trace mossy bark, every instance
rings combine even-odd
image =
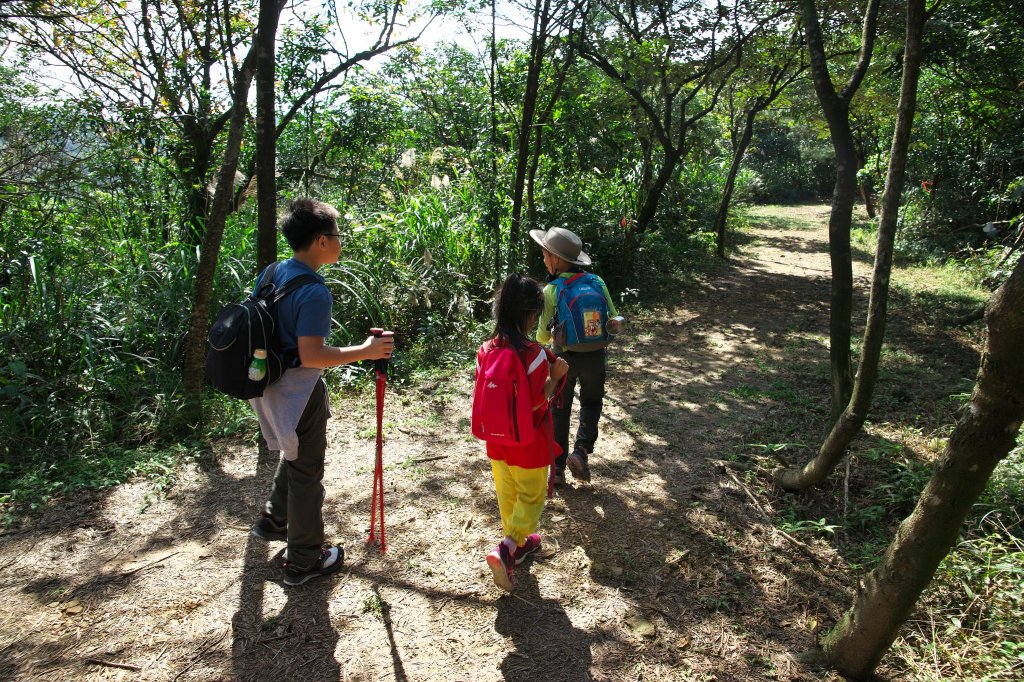
[[[247,109],[248,92],[255,73],[256,61],[255,45],[248,53],[236,75],[235,86],[228,136],[210,216],[204,237],[197,269],[185,349],[183,380],[185,399],[185,420],[195,430],[202,424],[202,392],[205,381],[206,338],[209,322],[212,287],[226,220],[233,195],[234,178],[238,163]]]
[[[1015,445],[1024,415],[1024,260],[991,299],[986,310],[988,336],[974,391],[941,457],[912,514],[903,521],[878,567],[863,579],[853,605],[823,641],[823,648],[831,665],[851,679],[866,679],[871,675],[909,615],[921,592],[928,586],[938,565],[956,541],[962,525],[997,465]],[[923,5],[923,0],[910,3]]]

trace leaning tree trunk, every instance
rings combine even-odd
[[[512,210],[510,224],[510,263],[518,263],[519,244],[520,240],[522,207],[530,155],[530,144],[533,139],[532,131],[535,123],[540,77],[548,35],[550,4],[549,0],[537,0],[534,7],[534,26],[531,39],[530,54],[517,149],[512,198]]]
[[[870,0],[865,10],[861,49],[856,67],[841,93],[837,93],[829,73],[823,37],[814,0],[801,0],[801,10],[812,77],[816,94],[829,127],[835,158],[837,177],[834,188],[829,223],[829,238],[832,279],[830,298],[830,359],[832,383],[832,418],[838,420],[853,391],[853,380],[850,345],[852,333],[852,253],[850,239],[852,216],[857,186],[856,178],[857,170],[856,154],[849,119],[849,105],[865,75],[870,62],[875,38],[877,17],[880,0]]]
[[[645,232],[652,222],[657,213],[658,207],[665,190],[675,173],[683,154],[683,145],[677,147],[666,146],[661,165],[649,184],[644,187],[645,193],[636,217],[636,233],[641,234]]]
[[[283,4],[282,0],[260,0],[258,25],[254,43],[257,51],[256,78],[256,149],[255,153],[257,185],[257,269],[261,270],[277,259],[276,143],[275,86],[275,40],[278,20]]]
[[[535,199],[535,185],[543,144],[544,129],[550,122],[554,108],[560,99],[566,77],[571,66],[574,62],[575,52],[574,44],[570,42],[567,55],[562,66],[558,71],[556,78],[556,83],[552,95],[545,108],[537,118],[535,128],[535,137],[531,152],[529,167],[527,174],[526,191],[527,229],[535,229],[537,225],[537,215]]]
[[[636,254],[644,234],[655,217],[660,199],[673,175],[682,156],[681,148],[672,147],[665,150],[663,163],[647,189],[646,195],[641,204],[635,220],[630,222],[625,229],[623,243],[615,264],[615,268],[607,278],[610,289],[621,290],[626,287],[629,275],[633,270]]]
[[[939,564],[956,541],[962,525],[997,465],[1014,446],[1024,417],[1024,261],[1020,262],[986,307],[988,337],[973,394],[912,514],[901,524],[881,563],[862,582],[853,605],[822,642],[829,664],[851,679],[868,679],[911,612],[921,592],[926,588]],[[915,0],[912,4],[921,5],[924,0]]]
[[[227,216],[233,196],[234,179],[239,157],[246,116],[249,87],[255,73],[256,51],[255,44],[245,58],[237,76],[228,132],[222,165],[219,172],[217,186],[201,250],[197,271],[184,358],[183,381],[186,403],[186,418],[189,425],[197,429],[202,420],[202,400],[207,330],[212,286]]]
[[[786,469],[775,472],[777,484],[789,491],[803,490],[821,484],[840,462],[853,438],[859,433],[867,416],[877,379],[886,325],[888,296],[899,205],[905,178],[905,171],[916,102],[917,86],[921,61],[921,36],[924,24],[911,26],[910,19],[918,20],[915,13],[909,13],[900,98],[897,110],[897,121],[891,148],[885,189],[882,202],[868,312],[857,375],[849,401],[820,448],[818,455],[801,469]]]
[[[735,181],[741,164],[752,138],[754,121],[759,109],[755,107],[746,111],[744,127],[739,141],[732,158],[716,219],[714,231],[717,235],[717,243],[716,254],[721,259],[726,259],[726,227],[728,214],[735,185]]]

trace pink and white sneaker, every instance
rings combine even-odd
[[[492,572],[495,585],[508,592],[511,592],[513,587],[513,576],[515,561],[506,544],[502,542],[491,552],[487,555],[486,560]]]
[[[541,536],[535,533],[527,536],[522,546],[516,548],[512,555],[516,566],[519,566],[531,554],[541,548]]]

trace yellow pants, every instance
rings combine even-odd
[[[505,461],[492,459],[491,463],[496,489],[498,504],[505,535],[521,546],[527,536],[536,530],[544,505],[547,489],[548,467],[528,469],[507,465]]]

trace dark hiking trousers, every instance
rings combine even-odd
[[[322,483],[324,475],[328,410],[328,401],[325,383],[320,379],[314,387],[296,428],[299,441],[297,458],[293,461],[287,461],[282,457],[279,461],[266,511],[276,518],[287,517],[287,562],[298,567],[311,567],[319,559],[324,538],[324,525],[322,511],[325,493]]]
[[[564,351],[558,355],[565,359],[569,366],[565,383],[560,393],[553,402],[554,406],[552,412],[555,441],[561,446],[563,452],[556,461],[556,471],[560,472],[564,471],[568,454],[573,451],[568,448],[569,427],[575,387],[578,381],[580,389],[580,406],[577,432],[573,450],[580,450],[583,460],[587,462],[587,455],[593,451],[598,435],[598,423],[601,415],[605,390],[605,368],[606,350],[584,352]]]

